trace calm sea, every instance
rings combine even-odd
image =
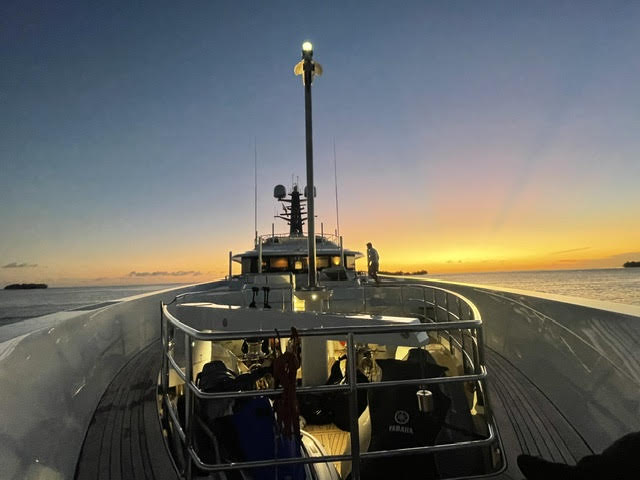
[[[158,285],[150,285],[91,287],[72,287],[26,290],[0,290],[0,326],[30,318],[65,310],[69,310],[135,295],[156,291],[181,285],[177,284]]]
[[[431,274],[424,277],[449,281],[510,288],[593,299],[640,306],[640,268],[613,269],[547,271],[499,272],[456,274]],[[150,285],[128,286],[51,288],[42,290],[0,290],[0,325],[6,324],[59,311],[74,309],[80,307],[177,286],[180,284]]]
[[[449,281],[510,288],[539,292],[586,298],[632,305],[640,305],[640,268],[617,268],[613,269],[544,271],[498,272],[458,274],[438,274],[428,275],[425,277]]]

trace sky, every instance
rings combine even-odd
[[[640,57],[640,2],[356,1],[293,2],[265,1],[118,2],[4,0],[0,10],[0,283],[45,282],[53,286],[206,281],[226,274],[229,251],[240,252],[252,248],[254,232],[254,152],[258,163],[258,230],[263,233],[288,230],[274,215],[273,186],[305,179],[304,94],[301,80],[292,73],[303,41],[310,40],[325,74],[313,83],[314,170],[318,194],[316,212],[325,232],[337,230],[333,156],[337,165],[340,229],[347,247],[364,251],[368,240],[379,250],[381,270],[427,270],[431,273],[620,267],[626,260],[640,260]]]

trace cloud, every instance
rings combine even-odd
[[[549,254],[552,255],[562,254],[575,252],[582,251],[592,248],[590,247],[579,247],[581,248],[577,248],[565,250],[558,251],[552,252]]]
[[[197,276],[201,275],[201,271],[180,271],[170,272],[164,271],[144,272],[140,272],[132,271],[127,275],[130,277],[145,277],[168,276]]]
[[[39,266],[36,264],[20,263],[14,262],[10,263],[2,266],[2,268],[30,268]]]

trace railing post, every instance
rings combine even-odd
[[[367,311],[366,294],[366,287],[367,286],[363,285],[363,313],[366,313]]]
[[[402,285],[400,285],[400,301],[403,315],[404,314],[406,314],[406,312],[404,300],[404,286]]]
[[[463,329],[459,329],[460,335],[460,340],[462,359],[463,372],[466,374],[468,367],[468,362],[466,358],[465,336],[464,333],[465,333]],[[456,296],[457,314],[457,321],[462,321],[462,308],[460,298]]]
[[[350,432],[352,465],[351,480],[360,480],[360,452],[358,415],[357,392],[357,356],[355,342],[353,333],[349,333],[347,339],[348,346],[347,369],[347,376],[349,387]]]
[[[445,300],[445,309],[447,317],[446,318],[446,322],[450,321],[449,297],[449,296],[448,292],[444,292]],[[454,351],[453,344],[453,336],[451,332],[451,330],[447,330],[448,335],[448,339],[450,347],[450,352],[452,355]]]
[[[293,312],[294,312],[294,288],[293,283],[290,288],[290,311]]]
[[[192,468],[193,464],[190,453],[192,445],[193,419],[193,393],[191,388],[193,373],[193,362],[192,341],[190,336],[185,331],[184,335],[185,343],[185,374],[186,378],[185,389],[185,450],[184,455],[186,464],[185,467],[185,476],[186,480],[192,480]]]
[[[449,300],[449,296],[448,292],[445,292],[445,308],[447,316],[446,320],[447,322],[450,321],[450,315]]]
[[[481,367],[485,365],[484,350],[484,337],[483,333],[482,326],[478,326],[476,329],[477,337],[478,361],[478,365],[476,365],[476,373],[481,373]]]
[[[161,321],[161,336],[162,350],[161,385],[162,396],[164,397],[168,395],[169,376],[168,359],[168,343],[167,321],[164,315],[164,304],[162,301],[160,305]]]
[[[478,338],[478,329],[474,329],[474,333],[472,336],[469,331],[472,347],[472,352],[474,364],[474,373],[478,373],[481,362],[479,357]]]
[[[426,293],[426,289],[423,285],[423,287],[421,287],[423,295],[423,306],[424,318],[426,324],[427,318],[427,308]]]
[[[432,288],[433,303],[434,317],[434,322],[437,323],[438,321],[437,310],[438,312],[437,303],[436,289]],[[438,333],[438,337],[439,339],[439,335]]]
[[[437,315],[438,309],[437,300],[436,289],[432,287],[433,305],[433,311],[434,323],[438,323],[438,313]],[[436,331],[437,342],[440,343],[441,337],[440,329]]]

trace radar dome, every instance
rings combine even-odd
[[[281,185],[277,185],[274,189],[274,197],[280,200],[286,197],[286,190],[285,186]]]

